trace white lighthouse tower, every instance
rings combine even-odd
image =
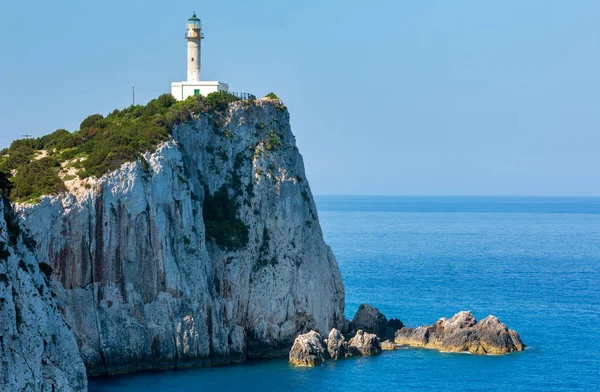
[[[195,12],[192,17],[188,20],[187,29],[185,37],[187,41],[187,81],[200,81],[200,73],[201,63],[200,59],[201,49],[201,40],[204,39],[202,31],[201,20],[197,18]]]
[[[204,38],[201,21],[195,13],[188,20],[185,36],[187,43],[187,80],[182,82],[173,82],[171,85],[171,92],[174,97],[179,100],[184,100],[190,96],[195,95],[201,95],[205,96],[213,92],[228,91],[228,84],[217,81],[201,81],[201,42]]]

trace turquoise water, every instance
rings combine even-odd
[[[443,354],[428,350],[408,349],[385,353],[379,357],[333,362],[311,369],[289,367],[285,359],[216,368],[146,373],[91,380],[90,391],[278,391],[301,391],[314,390],[343,391],[452,390],[471,391],[490,390],[503,391],[600,390],[600,198],[492,198],[470,197],[357,197],[323,196],[316,198],[325,238],[335,253],[344,279],[347,297],[347,316],[351,318],[361,302],[370,302],[390,317],[397,317],[410,326],[433,323],[441,316],[449,317],[461,310],[471,310],[478,319],[493,314],[519,333],[529,348],[524,352],[503,356],[479,356],[463,354]]]

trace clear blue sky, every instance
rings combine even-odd
[[[253,92],[259,97],[272,90],[284,100],[291,113],[292,126],[307,169],[307,174],[315,194],[520,195],[600,195],[600,1],[509,0],[505,1],[362,0],[145,1],[13,1],[0,2],[1,83],[0,108],[0,146],[6,146],[21,134],[43,135],[58,128],[77,129],[81,120],[91,113],[105,113],[131,104],[131,87],[135,84],[138,103],[147,101],[169,90],[170,82],[185,79],[185,45],[183,37],[186,20],[195,10],[204,23],[203,78],[227,81],[234,91]]]

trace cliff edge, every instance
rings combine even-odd
[[[326,331],[344,325],[344,288],[334,255],[323,240],[316,209],[304,171],[304,165],[289,124],[289,113],[279,100],[235,101],[217,111],[197,114],[171,129],[169,139],[161,143],[156,150],[99,178],[64,181],[69,191],[42,198],[38,204],[20,204],[15,207],[35,242],[38,256],[48,260],[54,270],[56,299],[75,337],[89,375],[113,374],[150,369],[168,369],[228,363],[254,358],[287,355],[296,335],[312,330]]]

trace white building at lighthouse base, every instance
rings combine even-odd
[[[178,100],[184,100],[190,96],[199,95],[206,96],[213,92],[227,92],[229,88],[228,84],[217,81],[185,81],[181,82],[172,82],[171,87],[171,94]]]

